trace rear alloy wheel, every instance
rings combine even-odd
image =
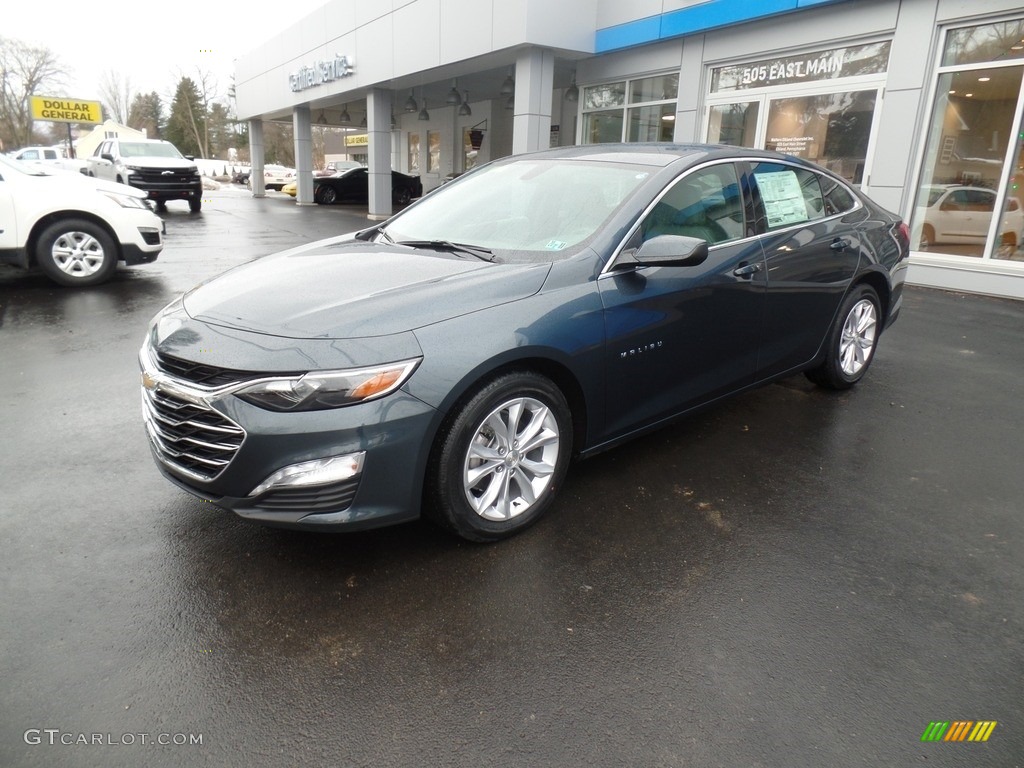
[[[402,187],[394,189],[393,196],[394,203],[400,206],[405,206],[411,201],[411,194],[408,188]]]
[[[935,235],[933,227],[930,225],[924,225],[921,232],[921,236],[919,242],[919,249],[923,251],[929,250],[932,245],[935,241]]]
[[[315,202],[324,205],[330,205],[335,203],[337,199],[337,192],[333,187],[326,185],[320,185],[316,188],[315,195]]]
[[[36,262],[52,280],[66,286],[87,286],[101,283],[109,279],[115,269],[118,256],[115,243],[107,232],[94,223],[79,219],[67,219],[50,225],[39,235],[35,251]]]
[[[430,512],[439,523],[466,539],[482,542],[496,541],[519,532],[535,522],[551,504],[567,470],[572,447],[572,423],[568,405],[560,390],[547,378],[529,372],[512,372],[499,377],[480,388],[458,412],[442,433],[430,480]]]
[[[806,372],[808,379],[822,387],[839,390],[850,388],[864,376],[873,358],[881,328],[880,302],[874,289],[865,283],[854,288],[842,304],[835,323],[826,342],[827,348],[825,360],[818,367]]]

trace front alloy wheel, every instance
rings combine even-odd
[[[567,469],[572,447],[572,426],[569,408],[560,390],[547,378],[528,372],[513,372],[502,375],[481,387],[455,415],[442,431],[428,482],[428,510],[437,521],[462,537],[476,541],[495,541],[518,532],[533,523],[550,505]]]
[[[104,229],[91,222],[78,219],[69,219],[51,224],[40,234],[35,251],[36,262],[52,280],[66,286],[81,286],[98,284],[108,279],[115,269],[118,256],[114,242]]]
[[[505,521],[518,516],[529,510],[550,486],[559,452],[559,427],[551,409],[537,399],[517,397],[500,404],[479,425],[466,453],[463,465],[463,485],[467,500],[478,515],[486,520]]]

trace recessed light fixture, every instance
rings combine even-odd
[[[978,82],[988,82],[992,79],[991,78],[986,76],[984,77],[980,77],[978,78]]]
[[[969,98],[973,96],[973,93],[966,93],[965,96]]]
[[[958,92],[954,89],[952,89],[947,92],[951,95],[954,95]]]

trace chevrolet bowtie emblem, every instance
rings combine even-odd
[[[149,373],[144,371],[142,374],[142,383],[143,387],[147,390],[153,390],[157,387],[157,382],[155,378],[150,375]]]
[[[161,175],[166,176],[173,175],[174,172],[170,170],[166,170],[161,173]]]

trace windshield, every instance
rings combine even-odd
[[[525,159],[483,167],[432,193],[394,219],[386,226],[386,235],[393,241],[442,241],[479,246],[494,251],[517,252],[519,259],[552,261],[567,257],[579,245],[590,238],[623,202],[650,174],[650,168],[623,164],[560,159]]]
[[[168,143],[121,142],[120,147],[120,152],[122,157],[141,157],[145,156],[175,158],[183,159],[183,157],[173,145]]]

